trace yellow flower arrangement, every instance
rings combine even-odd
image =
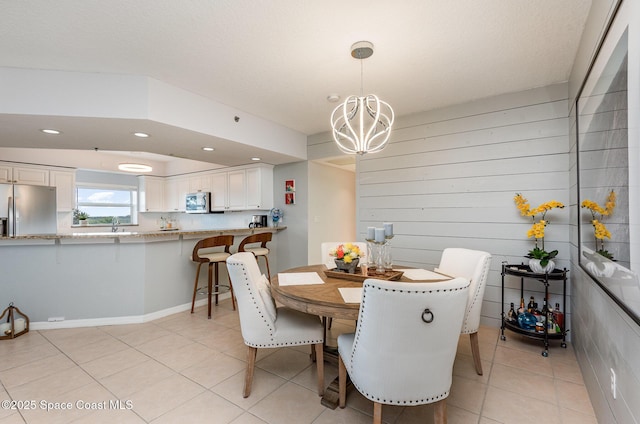
[[[527,199],[523,197],[521,193],[516,193],[514,200],[517,208],[523,216],[531,217],[533,222],[532,226],[527,233],[528,238],[535,237],[535,247],[530,251],[526,257],[540,260],[541,267],[545,267],[551,259],[555,258],[559,251],[555,250],[549,252],[545,251],[544,243],[545,231],[545,227],[550,223],[545,218],[547,212],[555,208],[564,208],[564,204],[555,200],[540,204],[537,208],[532,209]],[[536,222],[536,215],[541,214],[540,220]],[[541,247],[538,246],[538,241],[541,241]]]
[[[591,222],[594,228],[595,244],[597,253],[613,261],[613,255],[604,248],[604,238],[608,238],[611,239],[611,234],[603,222],[602,222],[604,218],[612,215],[616,205],[616,195],[614,190],[611,190],[609,194],[604,209],[597,203],[586,198],[582,203],[580,207],[588,209],[591,212],[592,218]]]
[[[347,243],[345,244],[341,244],[334,249],[329,252],[329,256],[333,256],[337,259],[343,260],[347,264],[351,263],[353,260],[359,258],[361,254],[361,252],[358,246],[351,243]]]

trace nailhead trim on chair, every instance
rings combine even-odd
[[[269,333],[272,338],[275,328],[260,310],[256,296],[251,289],[246,269],[243,264],[235,263],[228,263],[227,266],[240,266],[243,268],[244,282],[250,292],[253,303],[258,312],[269,329]],[[292,346],[314,344],[323,343],[322,338],[317,340],[300,341],[293,343],[277,343],[259,344],[251,343],[244,339],[245,344],[252,347],[259,348],[277,347]]]
[[[356,384],[352,380],[352,382],[359,392],[369,399],[380,403],[398,405],[414,404],[418,405],[435,402],[435,401],[443,399],[449,396],[449,391],[446,391],[438,395],[429,398],[410,400],[408,401],[404,400],[400,401],[383,399],[376,397],[375,398],[364,391]],[[408,294],[414,293],[451,292],[465,290],[462,287],[449,289],[427,290],[412,290],[390,289],[379,287],[374,287],[367,283],[362,286],[391,292],[407,293]],[[350,364],[353,366],[353,353],[356,349],[359,340],[361,328],[359,326],[359,330],[355,337],[351,353],[352,357]],[[363,288],[363,293],[365,293],[361,302],[361,309],[365,309],[366,299],[366,292]]]
[[[478,292],[480,288],[478,285],[474,294],[473,300],[469,306],[465,311],[465,318],[463,322],[461,334],[466,334],[477,331],[475,330],[471,331],[467,329],[467,324],[470,317],[469,316],[468,311],[473,308],[473,307],[478,300],[479,294]],[[484,267],[483,273],[480,278],[480,280],[484,279],[485,275],[489,273],[489,267],[490,263]]]

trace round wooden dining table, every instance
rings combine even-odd
[[[296,310],[323,317],[338,318],[357,321],[360,303],[345,303],[338,289],[344,287],[362,287],[362,282],[348,280],[340,278],[328,277],[325,273],[327,267],[321,264],[298,267],[287,270],[283,273],[295,273],[316,272],[325,284],[299,285],[280,286],[277,275],[273,277],[271,283],[271,292],[274,299],[283,305]]]

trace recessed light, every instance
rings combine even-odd
[[[132,172],[150,172],[152,171],[152,167],[147,165],[142,164],[130,163],[122,163],[118,165],[118,169],[123,171]]]
[[[149,136],[149,134],[141,132],[134,132],[136,133],[132,133],[136,136],[142,138],[148,138]]]
[[[61,131],[53,129],[42,129],[41,132],[48,134],[56,135],[61,134]]]
[[[215,149],[211,147],[203,147],[202,150],[207,151],[214,151]]]
[[[262,159],[258,157],[252,157],[251,160],[254,161],[259,161]]]

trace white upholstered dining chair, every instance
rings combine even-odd
[[[323,354],[324,328],[319,317],[283,307],[276,308],[275,303],[271,295],[267,277],[261,273],[254,255],[249,252],[239,252],[229,257],[226,262],[230,278],[233,284],[238,308],[242,335],[247,348],[247,363],[243,393],[244,398],[250,396],[257,350],[259,348],[274,348],[287,346],[308,345],[314,345],[318,378],[318,392],[321,396],[324,391],[324,371]]]
[[[346,378],[348,373],[355,388],[368,399],[374,402],[373,423],[380,423],[382,418],[382,404],[412,406],[434,403],[434,423],[446,423],[446,402],[452,382],[453,366],[470,282],[462,277],[446,281],[434,283],[409,283],[367,279],[363,285],[362,301],[355,333],[338,335],[339,367],[339,406],[344,408],[346,404]]]
[[[453,277],[463,277],[471,281],[468,299],[461,332],[463,334],[469,334],[473,359],[477,374],[482,375],[483,373],[479,349],[478,332],[483,299],[491,261],[491,254],[487,252],[462,248],[446,248],[443,252],[439,266],[434,270]]]

